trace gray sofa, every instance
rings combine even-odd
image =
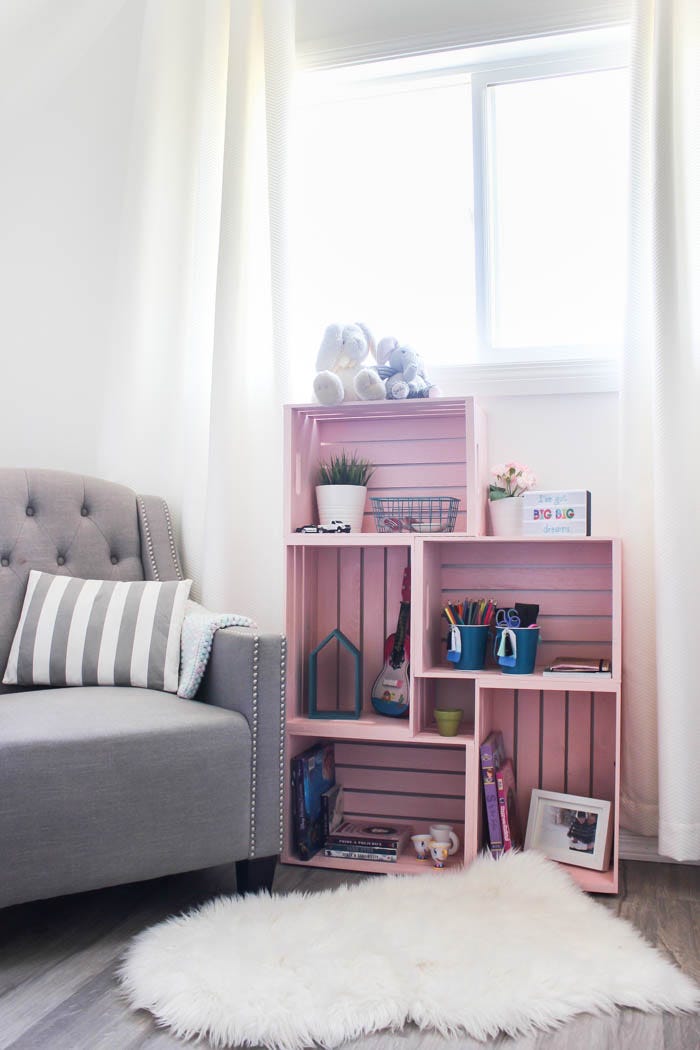
[[[281,842],[282,771],[285,667],[285,639],[246,628],[218,630],[206,674],[194,702],[149,689],[108,687],[0,689],[0,906],[235,862],[240,892],[270,884]],[[31,568],[84,578],[113,580],[171,580],[183,578],[167,506],[161,499],[137,495],[121,485],[57,471],[0,469],[0,679],[5,667]]]

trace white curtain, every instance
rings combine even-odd
[[[623,538],[624,658],[623,796],[622,825],[635,833],[658,837],[658,853],[680,860],[700,860],[700,679],[698,675],[698,596],[700,592],[700,488],[698,466],[700,450],[700,90],[700,6],[696,0],[639,0],[633,48],[631,262],[628,333],[623,376],[621,509]]]
[[[127,164],[109,387],[100,454],[101,473],[167,497],[177,517],[186,570],[202,600],[211,607],[248,613],[267,629],[278,629],[282,622],[282,404],[286,396],[286,266],[285,201],[288,109],[294,54],[293,0],[146,0],[133,99],[131,144]]]

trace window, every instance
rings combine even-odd
[[[292,190],[293,334],[299,361],[312,358],[326,324],[336,320],[366,320],[378,338],[391,334],[417,348],[431,364],[457,365],[615,357],[621,338],[626,276],[627,82],[624,36],[606,31],[431,56],[304,73],[299,78],[294,135],[296,152]]]

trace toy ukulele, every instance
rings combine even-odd
[[[374,709],[381,714],[396,717],[407,716],[410,702],[410,649],[409,630],[410,608],[410,567],[404,570],[402,585],[401,603],[395,632],[386,639],[384,650],[384,667],[372,686],[371,699]]]

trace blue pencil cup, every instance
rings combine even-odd
[[[458,625],[461,643],[461,654],[459,660],[453,664],[455,668],[462,670],[482,670],[485,664],[489,627],[480,625]]]
[[[497,628],[494,643],[494,656],[502,672],[508,674],[530,674],[534,672],[537,649],[540,633],[539,627],[532,627],[528,628],[511,628],[516,638],[516,653],[515,664],[511,666],[501,665],[498,654],[503,628]]]

